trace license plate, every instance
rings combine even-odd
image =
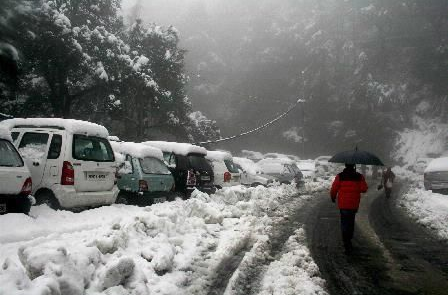
[[[87,176],[87,180],[92,181],[105,181],[106,179],[106,174],[91,173],[87,173],[86,176]]]
[[[153,199],[153,203],[162,203],[166,201],[166,198],[164,197],[160,197],[162,198],[155,198]]]
[[[210,179],[210,176],[201,176],[201,180],[206,181],[210,181],[211,177]]]
[[[6,204],[0,204],[0,213],[6,213]]]

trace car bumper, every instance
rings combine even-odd
[[[114,186],[112,190],[108,191],[83,192],[79,192],[75,190],[73,186],[56,185],[52,189],[61,206],[65,208],[82,207],[87,206],[92,206],[109,205],[114,203],[119,192],[118,186]]]
[[[23,213],[27,214],[29,212],[31,205],[31,201],[28,195],[21,194],[15,195],[6,195],[0,194],[0,216],[1,214],[12,213]]]
[[[189,186],[188,188],[187,186],[187,194],[189,195],[196,189],[197,189],[202,192],[209,194],[212,194],[216,192],[216,188],[213,186],[205,186],[193,187]]]

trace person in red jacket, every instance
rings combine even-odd
[[[336,202],[337,197],[337,203],[340,210],[342,237],[346,253],[351,252],[352,248],[351,240],[353,237],[355,222],[355,217],[360,203],[361,193],[367,192],[368,188],[367,184],[363,175],[357,172],[354,164],[346,164],[344,170],[336,176],[333,182],[330,195],[333,202]]]

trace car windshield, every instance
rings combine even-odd
[[[80,160],[88,161],[105,162],[114,162],[114,154],[108,140],[104,138],[89,136],[75,134],[73,142],[73,158]]]
[[[22,167],[24,164],[20,156],[14,147],[11,143],[5,140],[0,140],[0,166],[5,167]]]
[[[226,166],[229,172],[234,173],[239,173],[238,167],[234,164],[233,160],[227,159],[225,160],[224,161]]]
[[[140,163],[143,173],[148,174],[162,174],[167,175],[171,174],[171,173],[166,166],[161,160],[155,158],[149,157],[147,157],[143,159],[139,159]]]
[[[187,156],[189,163],[192,168],[196,170],[205,170],[209,171],[213,169],[211,167],[210,165],[205,158],[204,155],[195,154],[191,154]]]

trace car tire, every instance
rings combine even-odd
[[[127,196],[125,194],[119,193],[115,201],[116,204],[120,204],[129,205],[129,200]]]
[[[51,191],[45,190],[44,191],[38,192],[35,197],[36,199],[36,205],[38,205],[47,204],[48,206],[49,207],[54,210],[58,210],[61,209],[59,202]]]

